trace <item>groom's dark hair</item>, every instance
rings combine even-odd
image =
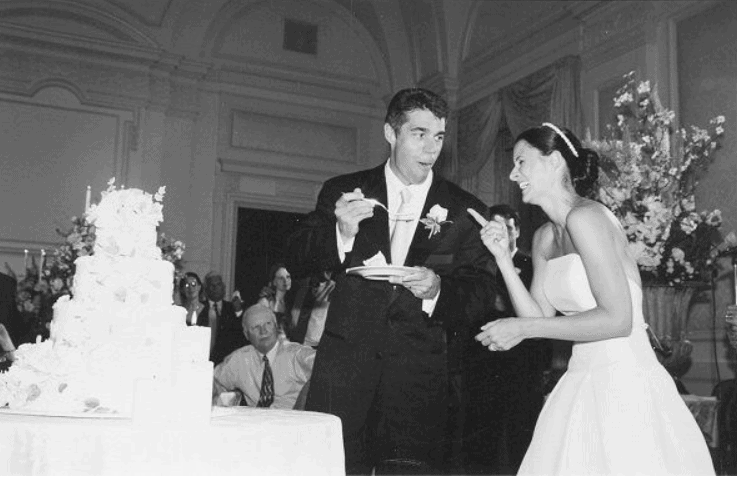
[[[402,125],[407,121],[406,117],[406,113],[415,110],[429,110],[435,116],[440,119],[447,118],[449,110],[447,103],[441,96],[429,90],[421,88],[407,88],[396,93],[389,103],[385,119],[385,123],[389,124],[394,131],[398,131]]]

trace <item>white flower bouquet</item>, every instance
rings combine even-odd
[[[673,132],[674,112],[663,107],[659,100],[656,89],[651,87],[649,81],[635,83],[633,71],[624,76],[624,83],[618,90],[613,102],[618,121],[615,126],[609,125],[606,139],[592,140],[588,134],[584,145],[596,151],[600,158],[600,170],[598,199],[610,208],[621,222],[627,235],[630,247],[637,260],[644,283],[674,285],[686,282],[707,280],[714,267],[714,259],[725,244],[719,232],[722,221],[720,209],[697,212],[694,196],[699,177],[713,160],[724,132],[724,116],[717,116],[710,120],[707,129],[691,126]]]

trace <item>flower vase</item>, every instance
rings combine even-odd
[[[700,283],[675,286],[659,285],[643,285],[643,306],[644,318],[654,335],[660,342],[659,347],[654,347],[659,360],[678,383],[680,377],[685,374],[691,364],[692,344],[686,338],[686,331],[691,301],[695,293],[705,286]]]

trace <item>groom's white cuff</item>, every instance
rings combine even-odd
[[[439,297],[440,291],[439,291],[433,299],[422,299],[422,310],[430,316],[432,316]]]
[[[353,237],[347,241],[344,242],[339,230],[338,224],[336,222],[336,234],[337,248],[340,261],[342,264],[345,260],[347,253],[351,252],[355,241],[355,237]]]

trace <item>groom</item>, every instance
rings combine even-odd
[[[320,192],[315,210],[288,240],[289,268],[299,276],[324,270],[336,270],[336,284],[312,376],[306,409],[334,414],[342,419],[347,474],[362,474],[388,472],[392,474],[440,472],[448,393],[445,331],[483,315],[494,301],[494,279],[487,266],[493,259],[482,245],[474,221],[465,210],[470,207],[480,212],[487,210],[477,198],[432,173],[432,168],[442,149],[448,112],[447,104],[438,94],[419,88],[400,90],[389,103],[383,133],[390,146],[390,159],[376,168],[329,179]],[[370,280],[345,271],[349,268],[363,266],[370,258],[372,263],[414,267],[410,274],[385,280]],[[362,199],[375,199],[388,207],[389,212]]]

